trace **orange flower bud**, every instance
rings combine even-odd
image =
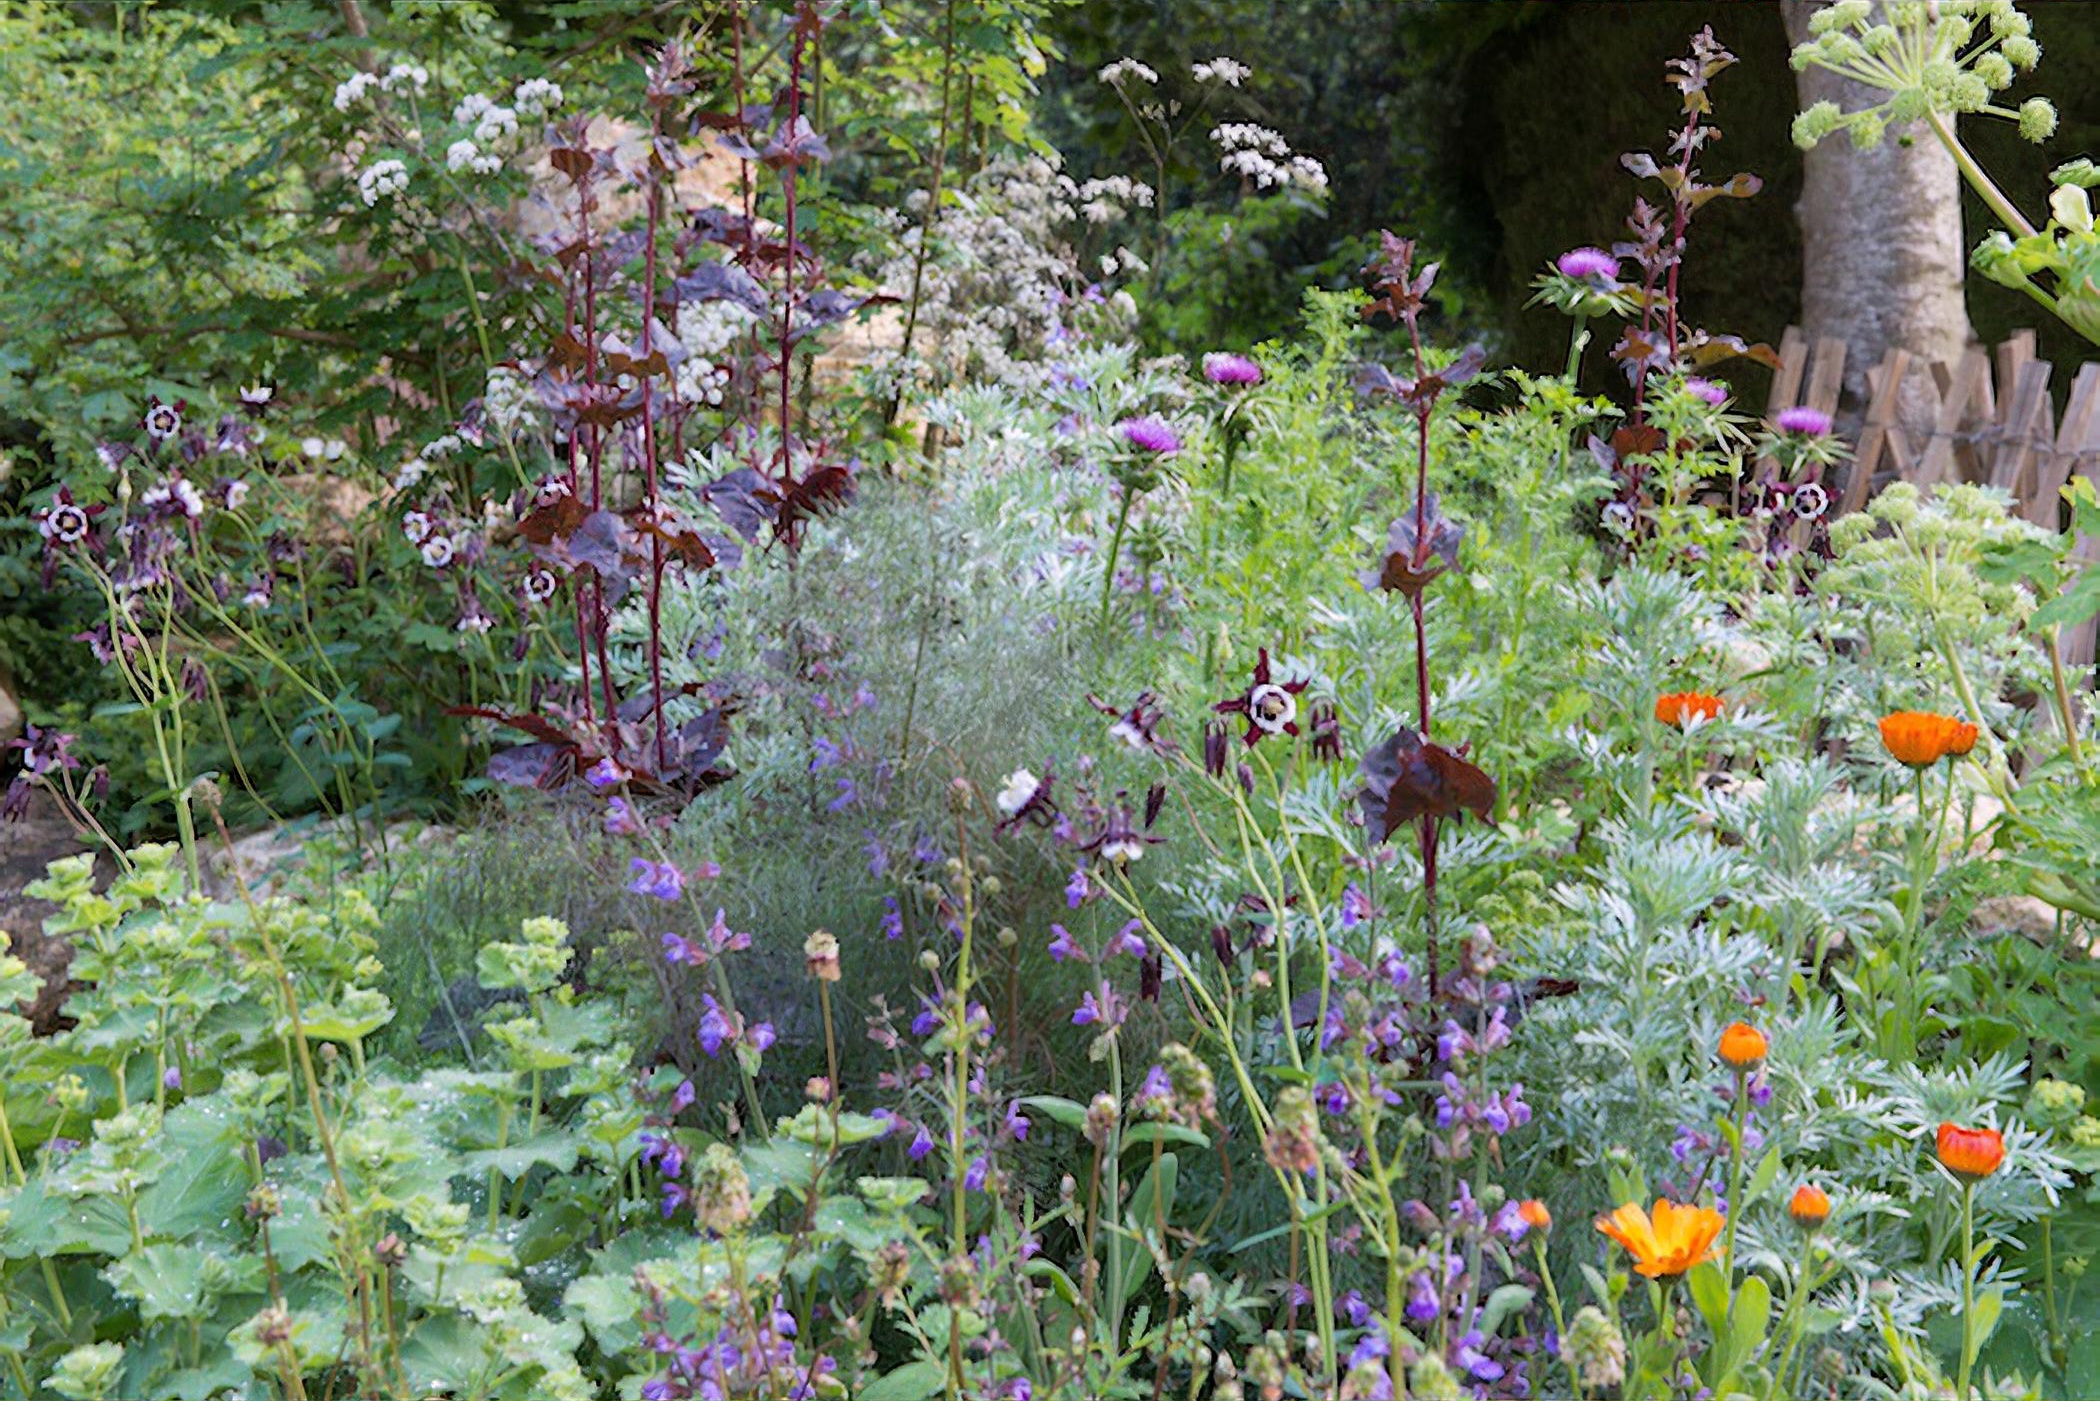
[[[1994,1173],[2003,1162],[2005,1150],[2002,1134],[1993,1128],[1966,1128],[1950,1123],[1942,1123],[1937,1130],[1936,1150],[1939,1161],[1952,1172],[1969,1180],[1980,1180]]]
[[[1832,1205],[1826,1192],[1811,1184],[1803,1184],[1797,1187],[1790,1200],[1788,1208],[1791,1218],[1799,1225],[1810,1230],[1817,1228],[1828,1218]]]
[[[1715,695],[1699,692],[1682,692],[1659,696],[1655,704],[1655,717],[1658,722],[1682,729],[1694,718],[1710,721],[1718,717],[1723,707],[1723,700]]]
[[[1536,1199],[1528,1199],[1518,1203],[1518,1216],[1531,1228],[1543,1232],[1550,1231],[1553,1221],[1550,1211],[1543,1201]]]
[[[1743,1022],[1734,1022],[1724,1029],[1719,1042],[1718,1055],[1723,1062],[1732,1068],[1742,1071],[1753,1069],[1766,1058],[1769,1048],[1768,1037],[1761,1031]]]

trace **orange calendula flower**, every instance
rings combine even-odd
[[[1718,717],[1723,707],[1723,700],[1715,695],[1699,692],[1682,692],[1658,696],[1655,706],[1655,717],[1658,722],[1682,729],[1695,718],[1710,721]]]
[[[1828,1218],[1832,1205],[1826,1192],[1811,1184],[1803,1184],[1797,1187],[1790,1200],[1788,1208],[1791,1218],[1798,1224],[1810,1230],[1820,1226]]]
[[[1966,1128],[1950,1123],[1942,1123],[1937,1130],[1936,1150],[1939,1161],[1951,1171],[1964,1178],[1979,1180],[1992,1174],[2002,1163],[2006,1152],[2001,1132],[1991,1128]]]
[[[1595,1219],[1596,1228],[1622,1245],[1634,1259],[1636,1271],[1651,1279],[1678,1277],[1713,1255],[1713,1245],[1726,1223],[1721,1213],[1709,1207],[1681,1205],[1658,1198],[1652,1216],[1631,1202]]]
[[[1518,1215],[1529,1227],[1542,1232],[1550,1230],[1552,1223],[1552,1217],[1549,1209],[1543,1201],[1536,1199],[1527,1199],[1518,1204]]]
[[[1949,716],[1928,712],[1902,711],[1887,715],[1879,721],[1879,730],[1885,750],[1900,762],[1916,768],[1928,767],[1947,757],[1966,755],[1972,750],[1981,732],[1976,725]]]
[[[1737,1070],[1749,1070],[1761,1063],[1768,1054],[1769,1040],[1763,1032],[1743,1022],[1734,1022],[1724,1029],[1719,1041],[1718,1055],[1725,1064]]]

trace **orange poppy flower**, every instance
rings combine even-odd
[[[1718,1054],[1721,1060],[1730,1067],[1739,1070],[1750,1070],[1767,1058],[1770,1041],[1763,1032],[1743,1022],[1734,1022],[1724,1029],[1719,1041]]]
[[[1826,1192],[1811,1184],[1802,1184],[1796,1188],[1789,1202],[1789,1214],[1796,1223],[1811,1230],[1819,1226],[1828,1218],[1832,1205]]]
[[[1942,1123],[1937,1130],[1936,1150],[1939,1161],[1952,1172],[1971,1180],[1980,1180],[1992,1174],[2002,1163],[2006,1152],[2001,1132],[1991,1128],[1966,1128],[1950,1123]]]
[[[1716,695],[1700,692],[1684,692],[1660,695],[1655,702],[1655,717],[1658,722],[1682,729],[1694,718],[1711,721],[1719,715],[1723,707],[1723,700]]]
[[[1712,1256],[1714,1243],[1726,1224],[1723,1215],[1711,1207],[1678,1205],[1665,1199],[1656,1200],[1652,1217],[1633,1202],[1595,1219],[1596,1228],[1622,1245],[1633,1257],[1637,1271],[1650,1279],[1679,1276]]]
[[[1552,1223],[1552,1217],[1549,1209],[1543,1201],[1536,1199],[1527,1199],[1518,1204],[1518,1215],[1529,1227],[1542,1232],[1550,1230]]]
[[[1966,755],[1973,749],[1980,732],[1976,725],[1949,716],[1927,712],[1903,711],[1889,714],[1879,721],[1879,730],[1885,750],[1900,762],[1916,768],[1928,767],[1945,757]]]

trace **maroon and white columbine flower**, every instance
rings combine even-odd
[[[432,537],[436,530],[436,522],[428,513],[418,510],[412,510],[405,513],[402,518],[402,526],[403,534],[410,544],[419,547]]]
[[[1813,481],[1797,486],[1792,493],[1791,506],[1794,516],[1805,521],[1814,521],[1823,516],[1829,507],[1829,497],[1825,488]]]
[[[1154,692],[1147,690],[1139,694],[1129,709],[1121,710],[1093,695],[1087,697],[1088,702],[1101,713],[1113,719],[1108,731],[1112,737],[1134,751],[1166,756],[1177,751],[1178,745],[1157,733],[1164,716]]]
[[[239,401],[242,412],[254,418],[260,418],[266,413],[274,398],[274,386],[265,384],[248,387],[244,387],[239,390]]]
[[[1310,683],[1303,679],[1281,683],[1274,683],[1268,650],[1262,647],[1259,652],[1250,687],[1240,696],[1216,704],[1213,709],[1220,714],[1236,714],[1245,717],[1247,726],[1243,739],[1250,748],[1263,738],[1278,735],[1299,736],[1297,697]]]
[[[179,515],[193,520],[202,516],[204,508],[203,498],[187,480],[178,475],[170,477],[145,491],[140,498],[140,504],[147,514],[172,518]]]
[[[1203,371],[1207,379],[1214,384],[1235,388],[1250,386],[1262,382],[1263,371],[1259,363],[1248,357],[1234,353],[1214,352],[1205,355],[1202,360]]]
[[[568,482],[562,477],[550,475],[541,479],[534,487],[533,505],[535,509],[543,509],[573,495],[573,490]]]
[[[1113,864],[1122,865],[1140,858],[1148,846],[1158,844],[1163,840],[1141,831],[1136,826],[1133,812],[1127,803],[1119,803],[1108,814],[1101,830],[1080,848]]]
[[[92,533],[93,517],[102,510],[101,506],[87,507],[76,503],[68,488],[60,487],[50,505],[36,514],[38,532],[50,548],[71,547],[87,541]]]
[[[421,542],[419,552],[424,563],[433,568],[445,568],[453,562],[457,552],[456,545],[450,536],[440,533],[433,533]]]
[[[1057,811],[1051,796],[1053,778],[1047,765],[1041,778],[1026,768],[1017,769],[1008,775],[1001,790],[995,797],[995,805],[1002,818],[997,827],[1001,831],[1008,831],[1024,822],[1031,822],[1038,826],[1048,826],[1056,820]]]
[[[546,603],[553,598],[559,587],[559,580],[552,570],[543,567],[531,570],[522,578],[518,586],[518,594],[527,604],[537,605]]]
[[[178,401],[174,404],[165,404],[155,398],[149,400],[149,406],[142,423],[146,433],[157,441],[166,442],[176,437],[182,429],[182,413],[187,401]]]

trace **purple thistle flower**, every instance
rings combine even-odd
[[[1832,432],[1833,424],[1829,415],[1808,406],[1797,406],[1782,411],[1777,417],[1776,425],[1780,432],[1808,437],[1826,436]]]
[[[1711,380],[1695,377],[1685,380],[1683,388],[1690,394],[1708,404],[1717,407],[1725,403],[1730,395],[1726,387]]]
[[[1556,260],[1555,267],[1560,274],[1571,279],[1594,283],[1614,283],[1618,281],[1621,268],[1619,260],[1601,249],[1587,246],[1575,248],[1564,253]]]
[[[1160,456],[1173,456],[1181,450],[1182,442],[1173,429],[1157,416],[1147,416],[1126,420],[1120,426],[1121,435],[1131,445],[1141,451]]]
[[[1242,387],[1260,383],[1263,377],[1263,370],[1257,362],[1247,356],[1225,352],[1205,354],[1202,360],[1202,367],[1206,378],[1215,384],[1232,387]]]

